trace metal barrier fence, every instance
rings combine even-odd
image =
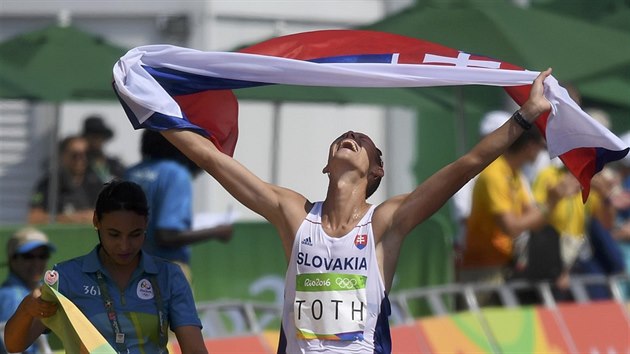
[[[533,282],[522,280],[508,282],[502,285],[476,284],[461,284],[457,283],[440,286],[399,291],[389,296],[392,307],[390,322],[393,326],[413,323],[416,319],[410,309],[410,304],[415,301],[425,302],[430,310],[432,316],[442,316],[456,313],[455,302],[458,297],[465,305],[464,311],[478,313],[481,309],[477,301],[478,294],[495,293],[503,308],[517,308],[524,305],[519,298],[520,291],[534,292],[540,301],[536,304],[552,309],[562,302],[588,303],[594,301],[589,295],[589,287],[598,286],[606,288],[611,299],[622,304],[630,301],[627,291],[630,287],[630,274],[621,274],[613,276],[587,275],[581,276],[572,276],[568,291],[571,300],[564,298],[559,299],[554,286],[548,282]],[[281,317],[281,306],[274,304],[257,302],[231,301],[200,302],[196,305],[204,327],[203,332],[205,338],[212,338],[260,333],[265,330],[278,330]],[[630,315],[626,306],[623,306],[626,318],[630,321]]]

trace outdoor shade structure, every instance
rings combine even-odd
[[[617,131],[622,131],[630,129],[630,63],[625,63],[625,65],[600,75],[583,80],[578,80],[574,83],[590,105],[603,106],[614,122],[612,127]],[[588,22],[623,32],[630,36],[630,3],[623,0],[581,1],[572,2],[557,0],[546,3],[534,4],[534,6],[557,13],[567,14]],[[615,44],[619,48],[630,48],[630,40],[626,39]]]
[[[57,176],[57,140],[60,103],[65,101],[88,100],[112,100],[116,98],[111,87],[113,65],[128,50],[108,43],[100,37],[82,31],[72,26],[50,26],[45,28],[16,36],[0,43],[0,99],[23,99],[35,102],[48,102],[56,105],[50,148],[50,184],[49,188],[51,192],[49,210],[54,211],[58,181]],[[51,212],[51,220],[54,220],[55,213]]]
[[[608,104],[614,107],[618,107],[623,113],[620,114],[620,119],[615,122],[614,127],[619,131],[630,129],[630,62],[625,65],[604,75],[576,82],[576,85],[584,96],[591,98],[595,102],[603,104]],[[619,29],[630,36],[630,4],[616,9],[613,13],[598,20],[597,23],[610,28]],[[620,44],[619,46],[630,47],[630,40]]]
[[[51,26],[42,29],[13,37],[0,44],[0,90],[1,98],[21,98],[50,102],[61,102],[71,100],[98,99],[115,99],[111,84],[111,70],[114,64],[128,50],[110,44],[101,38],[82,31],[74,27]],[[20,89],[12,92],[10,87],[5,86],[6,82],[18,84]]]
[[[467,52],[496,58],[522,67],[526,69],[541,71],[551,66],[554,70],[554,76],[560,81],[573,81],[589,78],[630,64],[630,46],[621,43],[630,43],[630,37],[627,33],[602,26],[540,10],[519,8],[506,2],[492,1],[470,1],[447,5],[433,5],[429,2],[422,2],[415,6],[370,25],[361,29],[377,30],[419,38],[438,43]]]
[[[464,51],[492,57],[518,65],[529,70],[543,70],[551,66],[554,70],[553,75],[561,82],[570,83],[576,86],[585,100],[630,108],[630,32],[623,31],[630,22],[630,9],[624,8],[609,17],[604,18],[597,24],[576,18],[534,8],[524,9],[511,5],[506,2],[470,0],[456,3],[440,2],[422,2],[415,6],[363,28],[400,34],[424,39]],[[569,6],[575,6],[574,2],[559,2]]]

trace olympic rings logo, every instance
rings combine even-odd
[[[358,283],[356,279],[354,278],[337,278],[336,281],[337,286],[338,286],[343,289],[354,289]]]

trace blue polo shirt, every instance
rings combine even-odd
[[[147,235],[143,248],[149,254],[170,260],[182,262],[188,264],[190,260],[191,250],[189,246],[175,247],[162,247],[157,244],[155,238],[156,231],[161,229],[165,230],[186,231],[191,229],[193,212],[193,196],[192,177],[188,169],[183,165],[175,161],[166,159],[147,159],[128,169],[123,177],[140,185],[145,193],[150,207]]]
[[[155,295],[150,285],[151,277],[156,277],[164,308],[171,330],[183,326],[201,326],[190,287],[179,266],[141,251],[140,262],[124,292],[117,287],[100,261],[97,253],[99,245],[93,251],[86,255],[58,264],[53,268],[59,273],[58,291],[74,303],[112,346],[116,349],[115,336],[104,305],[104,300],[100,293],[96,272],[100,270],[104,276],[118,319],[122,331],[125,335],[125,344],[131,353],[151,354],[159,352],[158,313]]]
[[[0,288],[0,322],[6,322],[14,313],[23,299],[31,292],[23,281],[16,275],[10,272],[7,278]],[[23,353],[33,354],[38,353],[36,343],[31,346]],[[4,348],[1,344],[0,349]]]

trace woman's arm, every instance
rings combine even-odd
[[[55,314],[57,310],[57,304],[41,300],[41,290],[38,288],[24,298],[13,315],[7,322],[5,326],[5,345],[8,352],[21,352],[27,349],[43,332],[46,328],[41,321],[41,318],[49,317]]]

